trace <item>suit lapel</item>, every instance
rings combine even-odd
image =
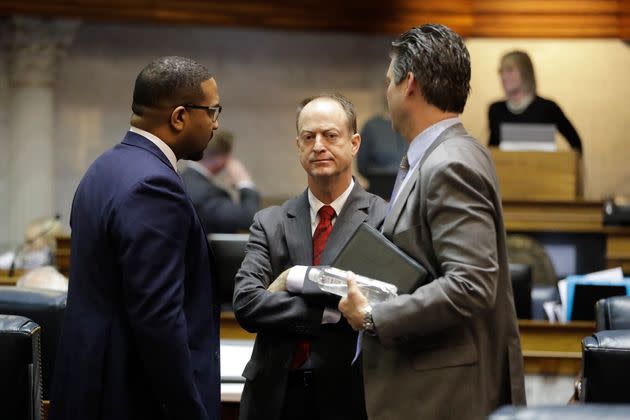
[[[369,208],[369,195],[356,182],[354,187],[336,220],[321,257],[322,266],[331,264],[353,234],[363,222],[367,219],[368,215],[367,211]]]
[[[310,207],[306,191],[299,196],[291,200],[287,205],[287,209],[286,216],[283,222],[288,249],[289,254],[294,265],[311,265],[313,252],[310,213]]]
[[[419,176],[422,166],[430,154],[442,143],[446,140],[452,137],[466,135],[466,131],[461,123],[457,123],[443,131],[426,151],[422,157],[417,169],[415,170],[412,169],[411,177],[400,192],[383,224],[383,234],[387,237],[391,239],[394,229],[402,213],[408,198],[412,191],[420,188]]]

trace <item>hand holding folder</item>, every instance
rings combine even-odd
[[[429,281],[429,276],[427,270],[390,241],[376,229],[364,223],[356,231],[331,265],[339,269],[350,270],[360,275],[394,284],[398,287],[398,294],[408,294]]]

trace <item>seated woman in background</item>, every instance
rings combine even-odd
[[[580,137],[573,126],[556,103],[537,95],[535,75],[531,59],[524,51],[514,51],[506,54],[502,57],[499,72],[502,84],[507,100],[496,102],[489,107],[489,119],[490,135],[489,146],[499,146],[501,139],[500,127],[502,123],[525,123],[554,124],[559,132],[565,137],[573,149],[581,154],[582,148]]]

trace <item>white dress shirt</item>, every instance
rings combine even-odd
[[[298,294],[302,292],[307,266],[295,266],[288,272],[287,283],[287,291]],[[320,220],[318,212],[325,204],[315,197],[309,188],[307,192],[310,206],[311,232],[313,235]],[[335,211],[335,215],[330,223],[334,225],[338,216],[346,202],[355,184],[354,179],[352,179],[350,185],[342,194],[329,204]],[[335,323],[339,321],[341,317],[340,312],[333,308],[325,307],[322,318],[322,324],[331,323]]]

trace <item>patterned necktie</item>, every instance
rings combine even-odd
[[[410,168],[408,158],[406,153],[402,159],[399,168],[395,182],[390,199],[388,205],[387,210],[387,214],[388,214],[398,193],[398,191]]]
[[[320,220],[313,235],[313,265],[320,265],[320,260],[328,238],[332,230],[332,220],[336,214],[334,209],[330,205],[322,206],[318,212]]]
[[[320,220],[313,235],[313,258],[312,263],[316,266],[320,264],[320,260],[328,238],[332,230],[332,220],[336,214],[334,209],[328,205],[324,205],[318,212]],[[309,358],[311,341],[303,339],[298,341],[291,365],[291,369],[298,369]]]

